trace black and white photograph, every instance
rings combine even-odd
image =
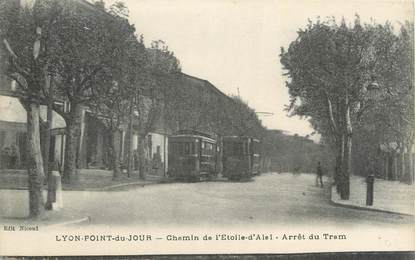
[[[415,150],[414,61],[414,3],[409,0],[211,0],[0,0],[0,256],[47,256],[184,255],[297,254],[362,252],[415,252],[414,205]]]

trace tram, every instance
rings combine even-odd
[[[223,156],[222,160],[223,166],[223,170],[222,175],[230,180],[238,180],[249,179],[253,176],[260,173],[260,156],[258,152],[259,144],[259,140],[252,137],[244,136],[226,136],[222,138],[223,148]]]
[[[215,138],[208,134],[197,131],[189,130],[183,130],[178,132],[174,135],[169,137],[168,146],[168,171],[167,173],[170,178],[189,181],[199,181],[205,178],[209,179],[215,177],[219,171],[217,166],[218,152],[220,149]]]

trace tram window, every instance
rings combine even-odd
[[[202,141],[201,144],[201,149],[204,149],[205,147],[205,142]]]
[[[223,147],[223,152],[225,155],[230,156],[240,155],[242,151],[242,145],[241,143],[233,142],[228,142],[230,143],[225,143]]]
[[[212,143],[210,143],[209,146],[209,154],[212,155],[213,155],[214,148]]]
[[[258,152],[258,142],[254,141],[251,143],[251,153],[253,154],[257,154]]]
[[[191,148],[190,154],[191,152],[191,154],[195,154],[196,153],[195,148],[195,144],[193,141],[191,144],[190,142]]]
[[[184,154],[188,155],[189,153],[190,155],[190,143],[185,143],[184,146]]]
[[[193,143],[193,153],[196,154],[198,153],[198,144],[197,139],[195,143]]]
[[[210,154],[210,150],[212,150],[211,147],[212,149],[212,144],[208,143],[206,143],[206,150],[207,154]]]
[[[236,143],[235,141],[233,149],[233,154],[236,155],[240,155],[244,154],[244,148],[243,143]]]
[[[177,143],[172,143],[171,145],[171,149],[172,153],[177,154]]]
[[[175,143],[174,152],[175,154],[179,155],[180,153],[180,147],[181,143]]]

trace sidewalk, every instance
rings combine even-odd
[[[375,179],[374,186],[374,195],[373,206],[366,206],[366,192],[367,188],[365,178],[358,176],[350,176],[350,200],[341,200],[339,195],[336,191],[336,187],[333,185],[331,192],[331,201],[336,204],[342,206],[361,209],[403,214],[410,215],[414,215],[414,185],[410,185],[395,181],[388,181],[380,179]]]
[[[120,179],[115,181],[112,178],[112,172],[107,170],[89,169],[82,169],[78,175],[73,177],[70,184],[63,184],[63,190],[82,191],[96,191],[118,189],[125,186],[140,185],[146,185],[164,182],[166,181],[162,176],[154,175],[146,175],[146,179],[144,180],[138,178],[138,173],[128,178],[124,172]],[[0,189],[27,189],[28,181],[28,176],[26,170],[0,170]]]
[[[91,218],[75,211],[67,210],[64,208],[57,211],[45,211],[44,219],[40,220],[33,220],[26,218],[29,214],[29,204],[27,191],[23,190],[4,190],[0,190],[0,223],[3,225],[16,225],[14,226],[24,225],[56,226],[79,223],[89,222]],[[44,198],[46,201],[46,190],[42,193]]]
[[[66,210],[64,199],[64,209],[57,211],[46,211],[45,219],[36,221],[26,218],[29,214],[28,190],[27,192],[28,182],[28,177],[25,170],[4,170],[0,172],[0,223],[14,225],[22,225],[26,224],[31,225],[48,226],[52,226],[88,222],[90,221],[89,216],[83,215],[79,212],[71,210],[71,211]],[[113,191],[119,191],[138,186],[144,186],[166,182],[165,178],[155,175],[147,175],[145,180],[139,179],[137,174],[128,179],[125,173],[118,181],[112,181],[112,171],[90,169],[85,169],[72,179],[70,184],[63,184],[64,196],[68,196],[68,193],[87,194],[90,192]],[[47,191],[45,186],[43,192],[44,199],[46,202]]]

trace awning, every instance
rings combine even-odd
[[[65,120],[59,114],[54,111],[52,113],[52,129],[59,128],[65,128],[66,126]],[[44,121],[48,120],[47,119],[47,106],[43,106],[43,104],[40,108],[41,119]]]
[[[16,122],[23,123],[27,123],[27,118],[26,111],[18,99],[14,97],[0,96],[0,121]],[[59,128],[65,128],[66,126],[64,119],[57,113],[53,111],[52,118],[52,129]],[[40,108],[41,119],[46,122],[47,114],[47,107],[42,105]]]

